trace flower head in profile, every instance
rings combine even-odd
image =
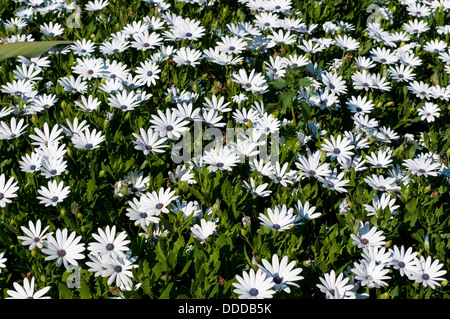
[[[215,222],[211,221],[206,221],[204,218],[200,220],[200,224],[196,224],[190,228],[193,237],[200,241],[201,245],[202,244],[207,240],[207,238],[216,232],[217,225]]]
[[[5,182],[6,179],[5,174],[1,174],[0,177],[0,207],[5,207],[6,205],[7,204],[12,202],[11,198],[13,198],[17,197],[16,191],[19,189],[17,181],[15,181],[14,177],[11,177]]]
[[[344,278],[344,274],[340,273],[336,278],[336,274],[334,270],[332,270],[328,273],[325,273],[324,276],[319,278],[321,284],[315,284],[325,295],[326,299],[332,299],[336,298],[336,295],[344,299],[347,298],[351,298],[355,296],[353,291],[354,285],[349,283],[350,279],[349,277]]]
[[[238,156],[229,145],[218,145],[210,150],[205,152],[204,156],[202,158],[204,164],[209,164],[208,170],[214,172],[219,171],[231,171],[233,167],[237,164],[239,160]]]
[[[285,204],[282,205],[284,206],[278,205],[272,210],[271,208],[267,208],[267,215],[260,213],[259,215],[259,219],[262,225],[271,229],[277,232],[280,232],[291,228],[302,223],[298,222],[298,216],[293,214],[294,210],[293,208],[287,208]]]
[[[102,136],[102,131],[98,131],[98,133],[96,129],[94,129],[91,131],[88,129],[83,130],[83,131],[76,135],[72,136],[71,140],[74,145],[77,149],[91,150],[94,149],[99,148],[101,143],[105,140],[105,136],[103,134]]]
[[[272,289],[275,285],[275,283],[271,277],[267,277],[266,273],[262,270],[258,269],[256,273],[252,267],[248,272],[243,271],[243,276],[236,275],[236,280],[239,281],[232,284],[236,289],[233,290],[233,292],[239,295],[238,299],[261,299],[272,298],[276,291]]]
[[[23,286],[16,282],[13,283],[15,290],[8,290],[7,293],[10,296],[5,299],[52,299],[48,296],[44,295],[50,290],[50,286],[45,287],[35,292],[35,277],[31,277],[31,282],[28,278],[24,278]]]

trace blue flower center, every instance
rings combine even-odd
[[[109,251],[115,250],[114,249],[114,245],[111,243],[110,243],[106,245],[106,249]]]
[[[249,294],[254,297],[255,296],[257,296],[259,292],[258,291],[256,288],[252,288],[251,290],[250,288]]]
[[[58,200],[58,196],[53,196],[55,197],[52,197],[51,201],[53,202],[57,202]]]
[[[85,145],[85,148],[88,149],[92,149],[93,147],[94,146],[90,143],[89,143]]]

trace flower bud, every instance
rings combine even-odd
[[[246,226],[250,226],[251,224],[251,218],[249,216],[245,216],[242,218],[242,222],[244,227]]]
[[[380,299],[389,299],[389,294],[390,293],[387,292],[383,293],[380,297]]]

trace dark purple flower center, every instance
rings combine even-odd
[[[277,284],[281,284],[283,281],[283,279],[278,276],[277,276],[273,278],[273,281]]]
[[[57,252],[57,253],[59,257],[65,257],[66,255],[66,251],[63,249],[62,249]]]
[[[106,249],[109,251],[115,250],[114,249],[114,245],[111,243],[110,243],[106,245]]]

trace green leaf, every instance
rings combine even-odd
[[[162,299],[169,299],[170,295],[170,292],[172,288],[174,283],[172,282],[170,283],[169,283],[165,290],[163,292],[160,296],[159,298]]]
[[[270,85],[272,85],[275,89],[279,89],[280,90],[287,86],[287,81],[283,79],[276,79],[272,81],[271,80]]]
[[[307,78],[303,78],[299,80],[297,84],[299,85],[297,86],[304,87],[310,86],[314,83],[309,79]]]
[[[293,95],[289,92],[284,92],[280,94],[279,95],[279,100],[281,108],[281,112],[284,113],[285,113],[288,108],[290,107]]]
[[[73,41],[34,41],[30,42],[18,42],[8,43],[0,45],[0,61],[2,61],[13,57],[24,56],[29,58],[39,56],[43,54],[54,47],[60,45],[69,45],[73,43]]]
[[[91,299],[92,297],[89,286],[85,281],[82,281],[81,283],[81,287],[79,288],[80,298],[83,299]]]
[[[59,298],[62,299],[72,299],[73,297],[73,291],[71,291],[64,283],[60,283],[58,284]]]

